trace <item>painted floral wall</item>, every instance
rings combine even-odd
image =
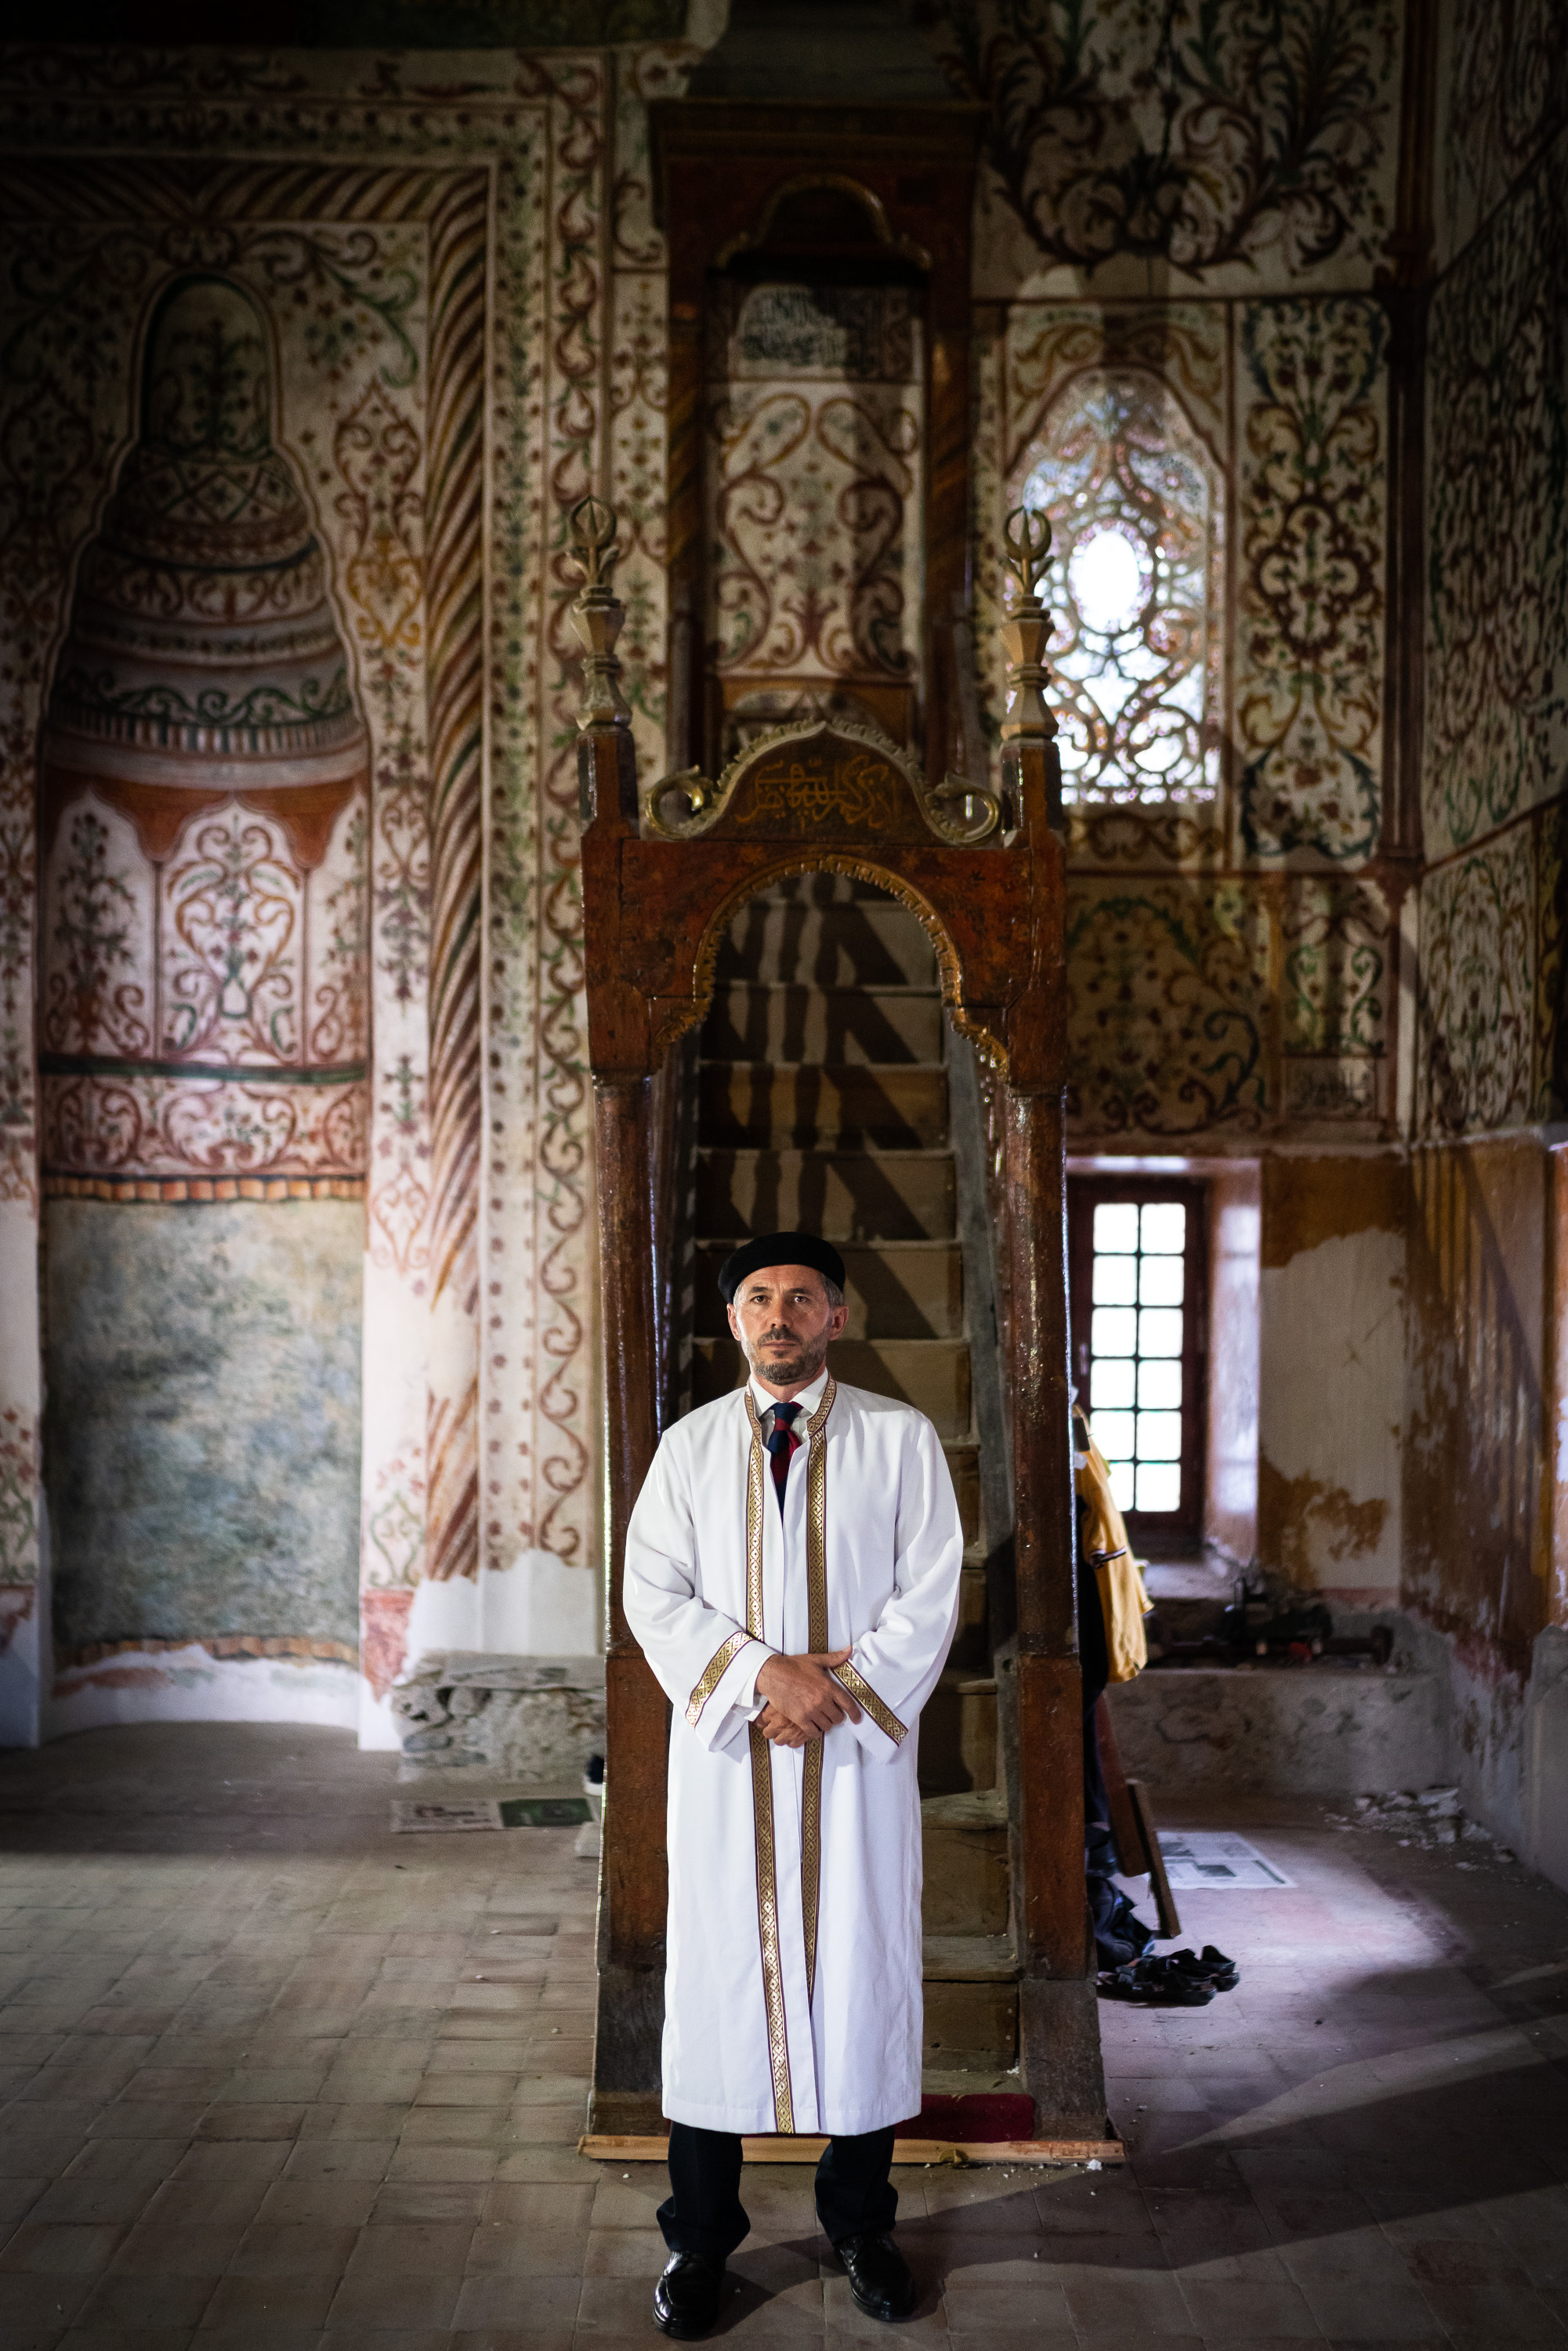
[[[1084,461],[1063,442],[1086,400],[1112,403],[1101,474],[1126,471],[1129,496],[1092,500],[1095,525],[1137,535],[1136,480],[1148,485],[1150,576],[1170,566],[1169,521],[1183,495],[1152,467],[1204,478],[1205,575],[1144,651],[1165,658],[1205,620],[1217,624],[1201,695],[1180,695],[1193,747],[1178,759],[1155,711],[1121,765],[1090,761],[1071,810],[1072,1140],[1082,1148],[1389,1134],[1398,881],[1384,861],[1388,315],[1374,287],[1392,225],[1399,123],[1401,16],[1393,5],[1347,13],[1300,0],[1283,9],[1176,10],[1172,40],[1140,9],[977,8],[953,11],[949,68],[993,109],[979,258],[981,453],[976,543],[983,623],[998,611],[1000,520],[1020,499],[1052,501],[1058,542],[1071,543],[1086,507]],[[1062,737],[1070,789],[1097,714],[1078,717],[1069,688]],[[1142,707],[1137,695],[1100,716],[1103,740]],[[1067,566],[1051,584],[1058,611],[1072,603]],[[1110,648],[1102,638],[1084,667],[1103,681]],[[993,656],[987,699],[998,714],[1001,679]]]
[[[312,538],[370,780],[366,935],[371,1043],[358,1159],[338,1171],[354,1230],[354,1284],[330,1305],[363,1366],[362,1451],[352,1510],[370,1735],[385,1736],[382,1699],[403,1656],[416,1589],[435,1590],[437,1633],[477,1645],[487,1583],[514,1619],[543,1573],[557,1648],[592,1646],[597,1628],[589,1087],[583,1065],[571,681],[563,617],[576,583],[563,554],[565,510],[590,488],[613,496],[622,516],[630,664],[644,757],[655,765],[662,648],[662,293],[641,142],[644,91],[667,86],[680,50],[374,56],[13,49],[1,80],[0,541],[5,546],[0,987],[0,1611],[12,1635],[0,1672],[6,1736],[36,1736],[47,1650],[35,1593],[49,1556],[40,1485],[37,1271],[41,1223],[56,1211],[181,1220],[198,1256],[238,1217],[248,1251],[310,1205],[293,1196],[312,1173],[266,1121],[163,1121],[157,1164],[99,1136],[97,1158],[41,1143],[38,1050],[157,1060],[165,1040],[37,1034],[37,755],[89,550],[136,463],[145,339],[168,288],[199,274],[254,321],[280,467]],[[180,1595],[178,1575],[82,1614],[45,1727],[147,1708],[283,1709],[351,1720],[358,1707],[352,1631],[276,1578],[264,1593],[239,1581],[217,1613]],[[112,1005],[150,1018],[178,924],[142,922],[134,849],[94,798],[57,833],[68,857],[45,902],[44,944],[70,931],[60,893],[125,906]],[[248,880],[246,951],[266,956],[316,890],[319,944],[336,883],[269,832]],[[150,1282],[169,1284],[172,1326],[194,1310],[175,1248],[145,1223]],[[211,930],[224,919],[223,846],[208,842]],[[287,1248],[270,1252],[271,1308],[288,1320]],[[214,1426],[210,1458],[233,1468],[239,1431]],[[63,963],[47,1017],[68,1023],[72,977]],[[301,1270],[291,1304],[308,1324],[311,1279]],[[294,1025],[277,1052],[308,1059]]]
[[[1405,9],[1391,0],[1348,11],[1326,0],[1166,9],[979,5],[949,10],[948,69],[992,109],[977,259],[976,559],[983,648],[1007,591],[997,549],[1004,514],[1021,500],[1051,511],[1060,555],[1051,583],[1069,815],[1070,1148],[1084,1159],[1161,1155],[1260,1158],[1257,1331],[1234,1342],[1258,1360],[1256,1504],[1210,1528],[1230,1556],[1354,1604],[1395,1599],[1400,1573],[1404,1234],[1397,1178],[1401,994],[1412,865],[1400,837],[1389,658],[1394,379],[1404,325],[1388,296],[1406,126]],[[1102,560],[1109,534],[1132,549],[1123,607]],[[993,655],[985,696],[994,724],[1002,682]]]
[[[665,277],[650,201],[645,108],[695,56],[658,8],[605,4],[578,47],[545,50],[10,50],[0,72],[0,1610],[2,1735],[71,1721],[170,1700],[178,1675],[206,1706],[301,1704],[387,1737],[384,1693],[410,1646],[586,1648],[598,1638],[591,1126],[583,1025],[567,508],[593,488],[620,514],[626,679],[645,774],[663,768]],[[1002,517],[1023,496],[1053,507],[1071,817],[1071,1136],[1078,1153],[1263,1159],[1259,1555],[1301,1583],[1473,1612],[1442,1587],[1443,1475],[1467,1414],[1493,1432],[1463,1475],[1490,1479],[1509,1413],[1543,1414],[1540,1302],[1474,1280],[1493,1196],[1509,1199],[1506,1265],[1529,1262],[1514,1222],[1548,1191],[1458,1156],[1405,1192],[1406,1138],[1450,1155],[1502,1128],[1539,1162],[1565,1092],[1561,879],[1568,580],[1564,76],[1547,0],[1409,12],[1436,57],[1408,50],[1400,0],[1285,0],[1150,12],[1139,0],[956,0],[933,18],[948,74],[992,110],[977,221],[974,616],[988,719],[998,718]],[[37,758],[97,545],[142,432],[142,364],[161,300],[193,275],[229,286],[258,323],[277,456],[301,506],[370,777],[363,841],[328,872],[267,835],[290,917],[362,872],[367,1030],[355,1163],[318,1171],[353,1196],[294,1199],[308,1176],[259,1134],[186,1123],[174,1161],[86,1162],[47,1143],[38,1053],[81,1057],[79,977],[50,936],[123,928],[125,965],[93,1017],[156,1017],[161,967],[132,863],[130,817],[81,804],[105,839],[38,831]],[[59,1229],[51,1280],[66,1281],[86,1217],[145,1210],[149,1267],[178,1263],[152,1221],[221,1215],[272,1247],[298,1209],[354,1217],[363,1302],[331,1290],[361,1363],[362,1438],[354,1532],[362,1693],[345,1625],[288,1589],[235,1586],[225,1622],[157,1593],[132,1623],[84,1612],[53,1696],[37,1584],[50,1562],[40,1479],[39,1238]],[[874,578],[878,660],[901,679],[919,549],[891,528]],[[887,336],[865,373],[892,424],[877,482],[896,507],[909,375]],[[758,398],[823,403],[786,376],[813,361],[768,345]],[[758,535],[749,510],[732,549],[743,607]],[[1102,563],[1107,532],[1157,626]],[[1425,564],[1415,585],[1396,557],[1414,521]],[[737,483],[755,474],[737,411],[730,419]],[[254,1295],[307,1302],[307,1270]],[[92,1055],[141,1063],[130,1027]]]

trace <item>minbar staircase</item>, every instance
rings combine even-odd
[[[933,947],[917,917],[871,884],[814,873],[756,897],[737,915],[718,961],[716,997],[699,1042],[692,1402],[700,1404],[732,1389],[744,1375],[740,1351],[728,1333],[716,1277],[724,1256],[749,1234],[799,1227],[830,1238],[844,1255],[850,1321],[830,1363],[841,1381],[909,1402],[928,1416],[944,1442],[964,1519],[967,1542],[960,1623],[947,1667],[919,1726],[925,1856],[926,2089],[950,2092],[992,2085],[1016,2063],[1019,1979],[1011,1935],[1007,1812],[998,1761],[997,1690],[989,1646],[977,1442],[972,1426],[971,1364],[943,1015]]]

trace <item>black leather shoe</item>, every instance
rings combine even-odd
[[[665,2334],[679,2339],[698,2339],[710,2330],[719,2313],[726,2285],[726,2272],[692,2252],[675,2252],[669,2259],[654,2291],[653,2312],[655,2325]]]
[[[889,2233],[871,2233],[840,2241],[834,2248],[848,2275],[852,2299],[863,2313],[877,2319],[894,2323],[912,2316],[919,2298],[913,2276]]]

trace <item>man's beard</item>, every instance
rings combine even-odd
[[[802,1340],[797,1341],[794,1333],[765,1332],[755,1343],[743,1341],[743,1349],[753,1372],[770,1386],[800,1386],[808,1384],[825,1365],[828,1341],[826,1335],[814,1343]],[[762,1346],[776,1336],[796,1342],[797,1353],[778,1362],[765,1362],[761,1353]]]

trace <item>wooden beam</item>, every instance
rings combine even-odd
[[[1116,2138],[1099,2140],[1065,2138],[964,2142],[926,2139],[895,2139],[893,2158],[894,2164],[935,2166],[1096,2164],[1104,2167],[1122,2166],[1126,2159],[1124,2144]],[[667,2162],[668,2137],[652,2135],[590,2133],[579,2139],[578,2152],[591,2158],[607,2161]],[[754,2164],[816,2164],[831,2142],[827,2137],[743,2137],[743,2161]]]

